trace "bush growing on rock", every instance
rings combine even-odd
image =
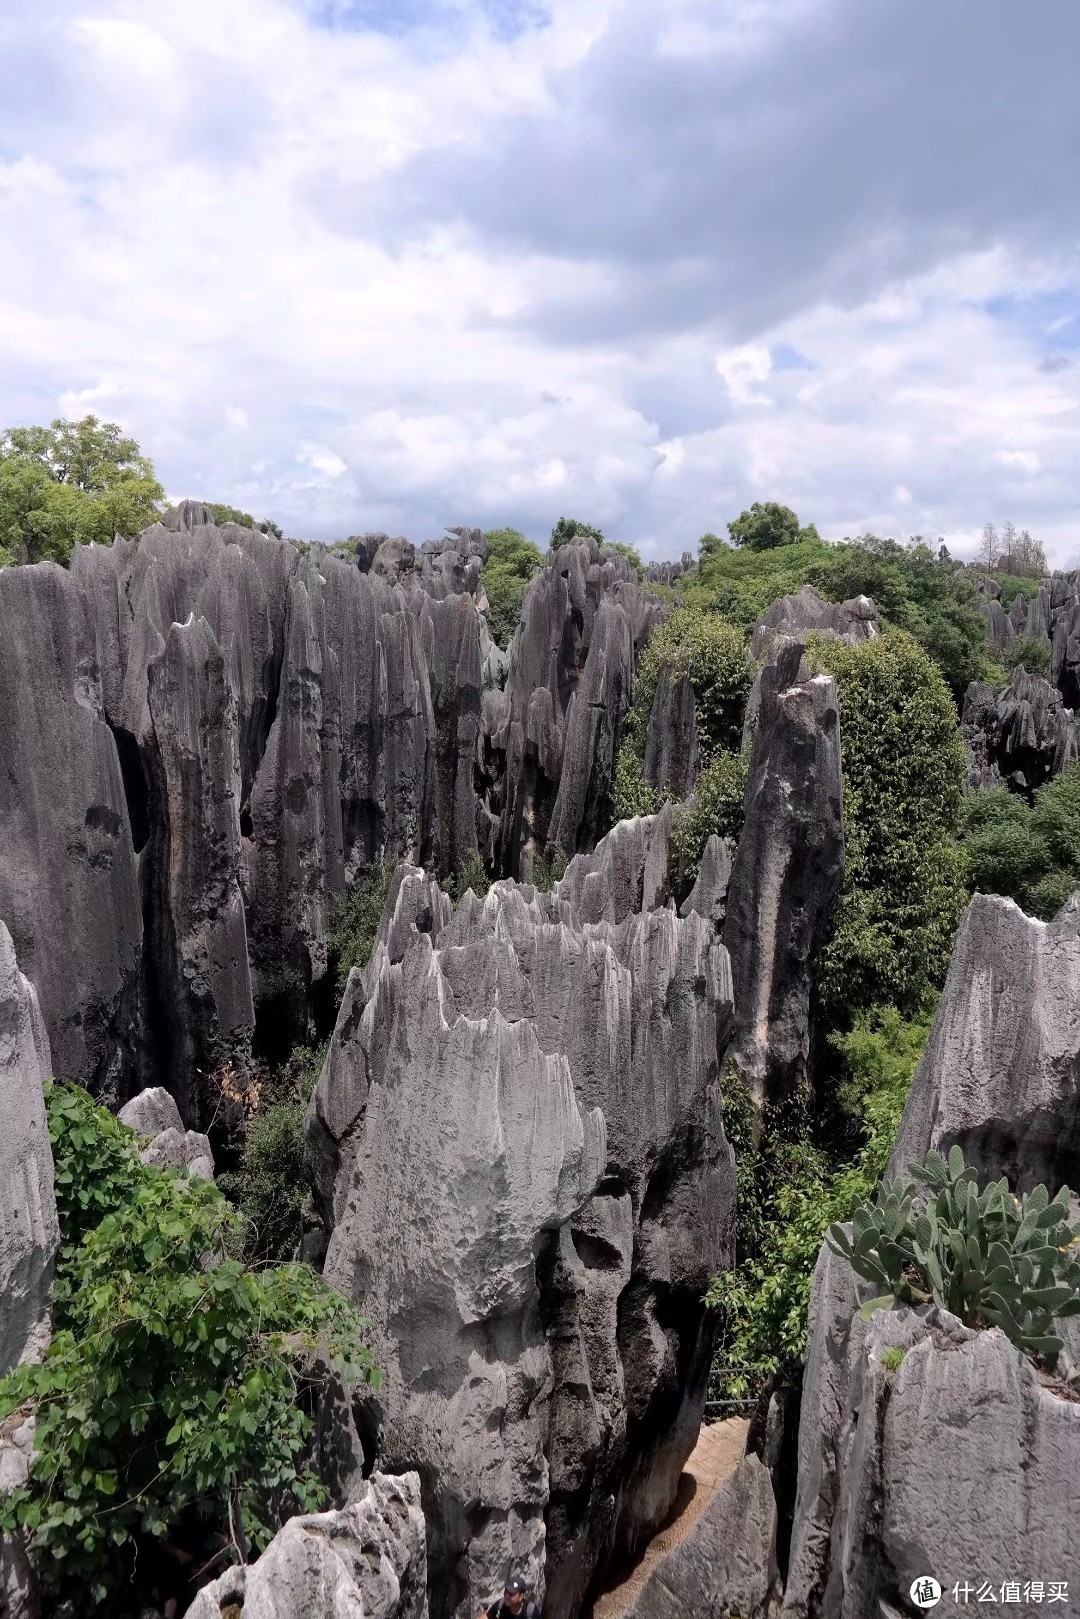
[[[1053,1330],[1054,1320],[1080,1314],[1080,1265],[1076,1252],[1080,1229],[1069,1224],[1071,1192],[1063,1186],[1052,1201],[1044,1184],[1017,1199],[1003,1177],[978,1191],[978,1170],[966,1164],[961,1148],[953,1145],[947,1159],[933,1148],[922,1165],[910,1165],[911,1181],[878,1184],[872,1202],[863,1202],[852,1212],[850,1236],[840,1223],[829,1226],[828,1245],[882,1291],[861,1308],[864,1315],[896,1302],[914,1306],[934,1302],[971,1327],[998,1326],[1021,1351],[1045,1358],[1053,1368],[1064,1342]],[[925,1208],[915,1206],[919,1187],[926,1187],[930,1198]]]
[[[692,607],[677,607],[655,631],[640,661],[636,679],[634,704],[628,719],[628,736],[643,755],[649,719],[661,672],[664,668],[687,677],[693,689],[699,748],[704,760],[723,749],[737,749],[740,743],[745,705],[754,674],[740,627],[715,614]]]
[[[796,1369],[805,1351],[808,1308],[816,1259],[830,1223],[848,1219],[885,1170],[910,1085],[930,1029],[931,1015],[908,1022],[892,1007],[862,1015],[849,1032],[831,1037],[846,1074],[838,1096],[850,1130],[862,1143],[847,1152],[843,1143],[830,1152],[815,1144],[806,1111],[766,1107],[764,1118],[757,1114],[731,1074],[725,1076],[724,1130],[735,1151],[739,1216],[739,1264],[735,1272],[713,1278],[706,1299],[722,1312],[714,1389],[717,1396],[738,1399],[756,1395],[772,1375]]]
[[[948,688],[928,655],[904,632],[892,632],[855,646],[813,637],[807,652],[813,662],[836,678],[841,727],[846,865],[832,933],[819,962],[817,996],[828,1028],[848,1028],[856,1014],[875,1006],[894,1005],[906,1016],[916,1015],[944,980],[955,932],[967,898],[964,861],[956,839],[962,806],[965,757]]]
[[[550,545],[554,550],[576,538],[591,538],[602,544],[604,543],[604,535],[598,527],[572,517],[560,516],[551,530]]]
[[[1051,651],[1049,641],[1027,636],[1017,636],[1010,641],[1005,652],[1005,662],[1009,670],[1022,668],[1029,674],[1046,678],[1049,670]]]
[[[736,841],[742,829],[747,769],[747,760],[739,753],[725,752],[715,756],[700,775],[689,803],[680,810],[674,836],[682,887],[693,886],[708,838],[714,834]]]
[[[209,1545],[222,1558],[265,1545],[288,1515],[324,1505],[325,1493],[304,1456],[311,1424],[300,1403],[300,1356],[318,1344],[351,1376],[376,1377],[355,1310],[305,1266],[287,1265],[256,1272],[222,1257],[240,1218],[212,1182],[191,1180],[141,1164],[131,1134],[84,1092],[53,1085],[46,1101],[60,1193],[62,1245],[53,1303],[55,1335],[42,1364],[20,1366],[0,1383],[0,1419],[30,1401],[37,1419],[30,1483],[0,1498],[0,1529],[24,1531],[38,1554],[44,1591],[57,1603],[72,1599],[79,1614],[94,1611],[129,1578],[141,1544],[179,1534],[204,1553]]]
[[[339,996],[343,993],[351,968],[366,966],[373,948],[384,904],[394,874],[395,861],[385,860],[371,868],[369,872],[337,899],[332,910],[328,935],[329,952]]]

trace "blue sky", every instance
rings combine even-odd
[[[1080,565],[1080,104],[1073,81],[1080,50],[1080,6],[1047,0],[548,0],[101,0],[7,0],[0,21],[0,425],[91,411],[122,423],[154,458],[169,492],[232,501],[310,538],[381,528],[423,540],[450,523],[515,524],[542,538],[562,512],[583,516],[655,556],[677,554],[756,499],[783,499],[824,533],[927,533],[969,552],[987,519],[1030,527],[1060,565]]]

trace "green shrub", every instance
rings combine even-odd
[[[487,531],[485,537],[489,547],[488,557],[480,576],[489,605],[488,620],[490,632],[497,645],[507,647],[518,624],[526,585],[543,563],[542,552],[519,531],[511,528]]]
[[[615,821],[656,813],[661,804],[661,795],[644,780],[643,759],[632,740],[623,741],[616,757],[612,785],[612,808]]]
[[[853,1211],[851,1236],[838,1224],[831,1225],[827,1239],[832,1250],[850,1262],[857,1273],[877,1285],[880,1293],[861,1308],[864,1316],[895,1302],[916,1306],[933,1301],[972,1327],[998,1326],[1025,1353],[1044,1357],[1052,1368],[1064,1344],[1052,1330],[1055,1319],[1080,1314],[1080,1264],[1075,1256],[1080,1230],[1069,1225],[1070,1190],[1063,1186],[1052,1202],[1044,1185],[1018,1199],[1013,1196],[1004,1177],[977,1193],[978,1170],[966,1165],[961,1148],[953,1146],[947,1159],[932,1149],[923,1165],[910,1165],[911,1181],[877,1185],[873,1201],[862,1203]],[[932,1202],[921,1212],[913,1207],[920,1184],[928,1188]]]
[[[748,761],[739,753],[719,753],[701,772],[690,801],[679,812],[674,837],[674,844],[683,885],[689,887],[696,877],[702,855],[709,837],[714,834],[736,841],[742,829]]]
[[[676,607],[653,634],[641,658],[636,678],[634,703],[627,721],[627,734],[640,756],[644,756],[649,720],[662,669],[687,677],[694,691],[696,723],[700,753],[706,763],[717,751],[739,748],[745,704],[754,677],[743,632],[736,625],[698,607]]]
[[[541,892],[549,892],[564,876],[567,864],[567,857],[561,846],[554,845],[547,854],[541,856],[535,863],[532,881],[537,890]]]
[[[379,924],[396,868],[396,862],[386,858],[381,864],[372,867],[369,872],[336,900],[331,912],[328,934],[329,957],[339,995],[343,993],[351,968],[365,968],[373,950]]]
[[[486,872],[482,858],[477,850],[472,850],[444,885],[455,905],[463,898],[466,892],[470,890],[481,900],[485,897],[490,887],[490,880]]]
[[[969,794],[964,801],[963,842],[970,884],[975,891],[1000,894],[1014,899],[1027,913],[1049,921],[1080,886],[1080,765],[1073,765],[1037,790],[1030,808],[1023,798],[1002,786]]]
[[[1043,579],[997,572],[992,575],[1001,588],[1000,598],[1003,609],[1008,612],[1015,598],[1020,595],[1028,602],[1036,596]]]
[[[1005,652],[1005,660],[1009,670],[1022,668],[1030,675],[1046,677],[1050,666],[1050,646],[1049,641],[1033,637],[1017,636],[1009,642]]]
[[[896,1346],[887,1346],[882,1355],[882,1363],[886,1371],[894,1374],[902,1364],[906,1353],[902,1347]]]
[[[841,735],[846,863],[831,935],[819,959],[816,992],[829,1029],[845,1028],[859,1012],[877,1005],[896,1005],[905,1016],[915,1015],[944,980],[956,929],[966,901],[965,862],[955,838],[961,811],[966,760],[949,691],[930,658],[906,633],[892,632],[855,646],[813,637],[808,652],[813,664],[836,676]]]
[[[84,1092],[52,1085],[46,1094],[50,1134],[60,1187],[61,1244],[52,1343],[41,1365],[22,1365],[0,1381],[0,1418],[31,1400],[36,1414],[35,1453],[28,1485],[0,1497],[0,1529],[24,1531],[40,1558],[41,1579],[53,1608],[68,1599],[78,1613],[96,1612],[129,1577],[141,1539],[165,1540],[181,1525],[200,1524],[208,1540],[257,1553],[289,1514],[319,1508],[326,1497],[304,1456],[312,1424],[299,1403],[301,1355],[320,1345],[349,1376],[377,1379],[353,1308],[305,1266],[289,1265],[253,1272],[234,1259],[222,1259],[240,1218],[214,1185],[140,1164],[132,1135]]]
[[[853,1154],[826,1151],[812,1143],[812,1121],[806,1104],[767,1105],[759,1114],[733,1073],[725,1073],[724,1127],[736,1156],[739,1251],[735,1270],[714,1278],[705,1299],[720,1310],[721,1321],[713,1387],[717,1397],[738,1399],[756,1395],[773,1374],[794,1369],[804,1356],[808,1308],[815,1263],[830,1222],[846,1220],[884,1171],[905,1104],[908,1088],[929,1032],[930,1016],[908,1023],[892,1008],[878,1008],[860,1018],[850,1032],[834,1039],[846,1071],[839,1099],[863,1141]]]

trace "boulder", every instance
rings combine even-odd
[[[732,963],[736,1023],[731,1059],[758,1104],[792,1095],[806,1087],[809,1044],[809,1002],[814,954],[824,936],[843,871],[844,850],[840,764],[840,731],[834,681],[823,675],[801,680],[802,643],[778,636],[759,674],[749,704],[749,771],[745,794],[745,820],[727,890],[724,938]]]
[[[776,1511],[768,1471],[756,1456],[745,1456],[732,1476],[719,1487],[689,1533],[660,1561],[624,1610],[624,1619],[683,1619],[686,1614],[700,1615],[702,1619],[768,1619],[779,1611],[780,1586],[775,1553]]]
[[[186,1167],[195,1178],[213,1179],[214,1165],[210,1142],[205,1134],[184,1130],[179,1110],[173,1096],[163,1088],[155,1087],[142,1091],[119,1111],[119,1120],[145,1140],[139,1151],[141,1162],[159,1168]]]
[[[703,1409],[714,1327],[700,1300],[708,1278],[732,1259],[733,1163],[720,1123],[719,1060],[730,1023],[729,962],[711,926],[695,913],[680,920],[649,873],[667,869],[665,820],[626,822],[547,893],[501,881],[481,901],[468,892],[451,917],[441,891],[418,869],[398,873],[367,970],[352,973],[307,1123],[318,1198],[329,1232],[325,1277],[361,1305],[384,1380],[379,1392],[382,1466],[420,1472],[428,1527],[433,1603],[441,1619],[475,1614],[513,1567],[547,1579],[546,1612],[557,1619],[576,1614],[607,1559],[632,1554],[668,1512]]]
[[[929,1041],[912,1082],[888,1173],[901,1174],[910,1162],[922,1160],[930,1147],[962,1146],[967,1158],[988,1175],[1007,1174],[1015,1190],[1027,1190],[1045,1181],[1053,1194],[1063,1182],[1080,1188],[1080,909],[1074,899],[1051,924],[1027,917],[1011,899],[976,894],[961,921]]]
[[[392,1477],[376,1473],[364,1483],[358,1499],[342,1509],[290,1519],[252,1564],[233,1568],[201,1590],[187,1611],[188,1619],[339,1619],[427,1619],[427,1577],[424,1517],[420,1505],[420,1483],[415,1472]]]
[[[59,1236],[54,1189],[54,1173],[42,1088],[50,1073],[49,1045],[34,989],[18,969],[11,934],[0,921],[0,1376],[26,1356],[39,1352],[47,1338],[46,1308]]]
[[[876,606],[871,598],[862,595],[842,603],[827,602],[811,584],[805,584],[797,593],[777,598],[756,625],[751,638],[751,653],[754,658],[765,658],[777,636],[797,636],[811,630],[855,644],[880,634]]]
[[[933,1574],[949,1597],[955,1584],[993,1587],[992,1603],[1009,1607],[1001,1589],[1007,1582],[1038,1578],[1075,1583],[1080,1574],[1080,1556],[1073,1528],[1080,1505],[1080,1406],[1042,1378],[999,1329],[972,1330],[938,1308],[878,1310],[866,1325],[855,1314],[854,1287],[832,1273],[847,1262],[822,1255],[815,1278],[801,1416],[799,1488],[784,1612],[803,1619],[863,1619],[863,1615],[911,1611],[909,1592],[917,1577]]]

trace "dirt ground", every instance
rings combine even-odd
[[[733,1418],[702,1427],[697,1445],[686,1463],[672,1513],[664,1527],[647,1546],[639,1562],[626,1572],[620,1582],[598,1598],[594,1608],[594,1619],[619,1619],[658,1563],[681,1542],[700,1516],[714,1493],[735,1469],[742,1456],[748,1424],[743,1418]]]

